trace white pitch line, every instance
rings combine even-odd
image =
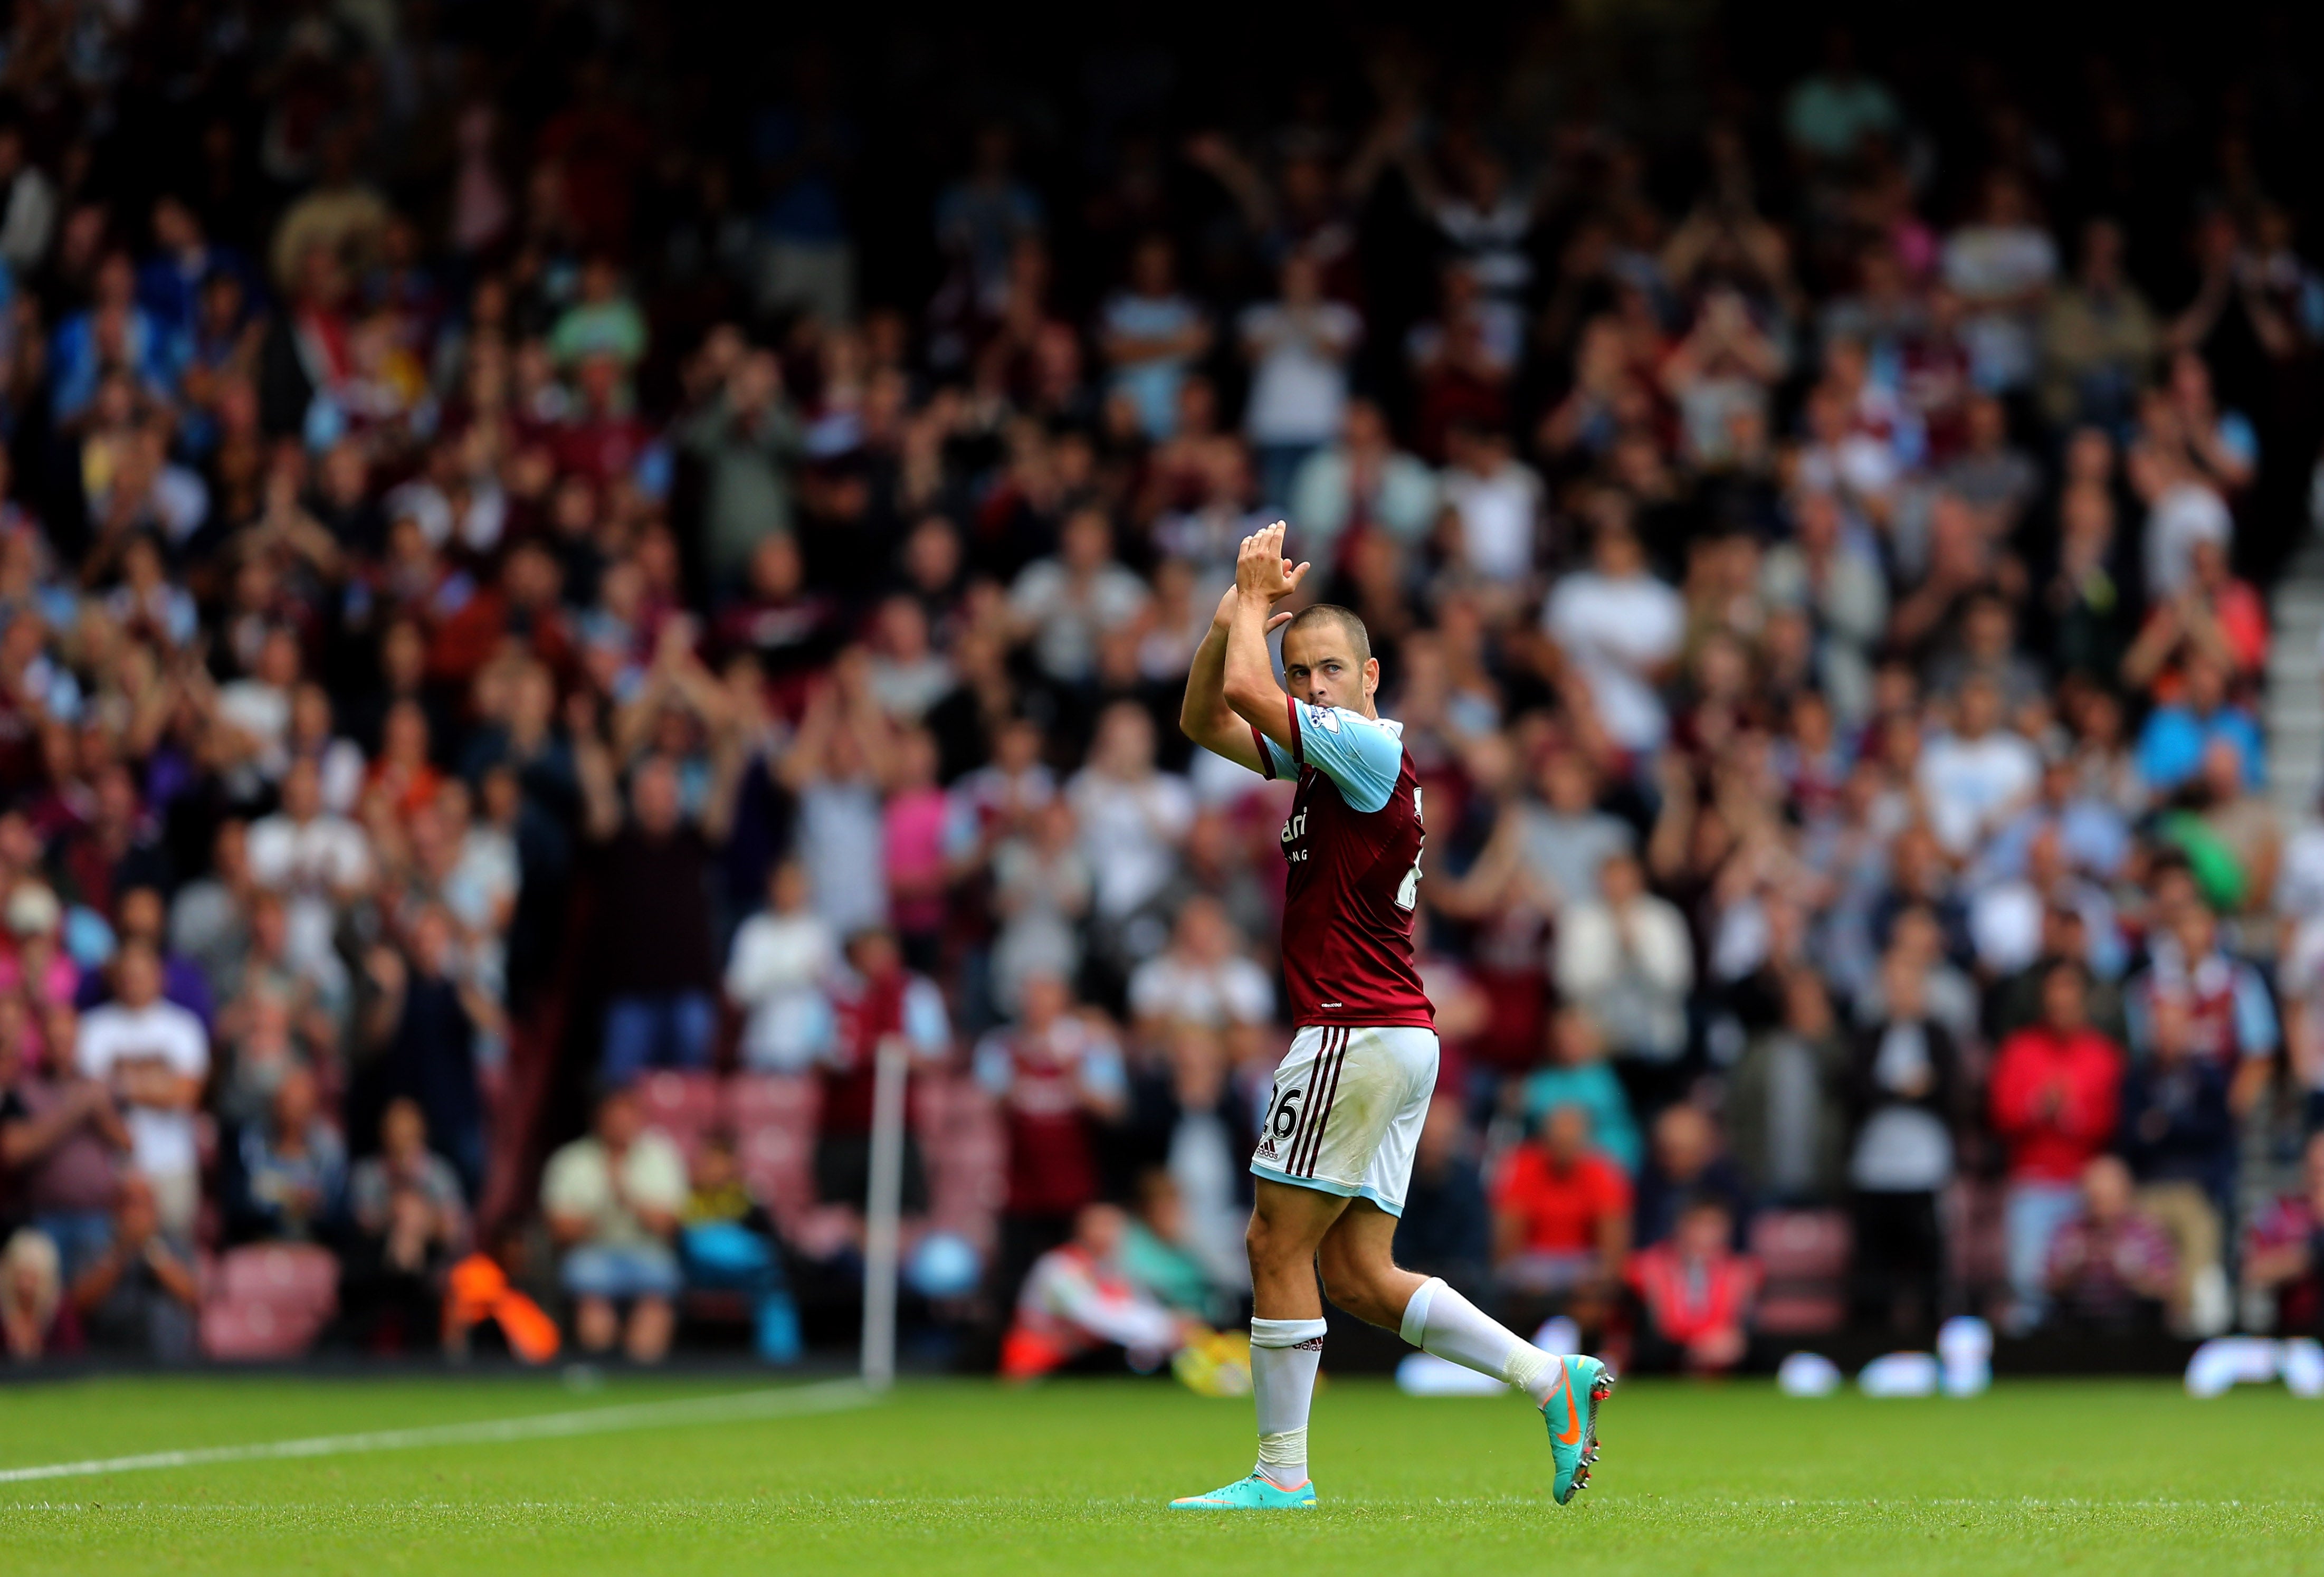
[[[873,1396],[854,1379],[713,1396],[438,1425],[171,1451],[0,1470],[0,1484],[251,1461],[306,1458],[437,1446],[505,1443],[673,1426],[837,1412],[870,1405]]]

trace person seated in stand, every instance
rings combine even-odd
[[[742,1292],[752,1299],[755,1349],[764,1361],[781,1366],[798,1361],[801,1350],[798,1316],[789,1291],[774,1223],[744,1181],[732,1135],[716,1132],[706,1138],[693,1158],[691,1188],[682,1214],[678,1242],[687,1281],[691,1286]]]
[[[2282,1335],[2324,1335],[2324,1130],[2310,1136],[2304,1152],[2300,1189],[2281,1198],[2259,1215],[2249,1235],[2243,1260],[2246,1287],[2274,1299],[2276,1333]]]
[[[1037,1259],[1019,1294],[1014,1321],[1002,1345],[1001,1372],[1005,1379],[1028,1380],[1078,1360],[1094,1360],[1109,1349],[1120,1349],[1131,1370],[1148,1373],[1203,1327],[1173,1312],[1124,1270],[1120,1262],[1130,1220],[1118,1206],[1100,1204],[1085,1206],[1077,1216],[1073,1239]]]
[[[2181,1002],[2158,997],[2148,1013],[2149,1055],[2130,1065],[2123,1085],[2120,1148],[2137,1182],[2136,1207],[2163,1229],[2172,1242],[2179,1272],[2169,1308],[2173,1331],[2200,1338],[2225,1331],[2233,1313],[2223,1258],[2222,1223],[2231,1210],[2237,1136],[2229,1108],[2229,1074],[2218,1061],[2199,1054],[2192,1019]]]
[[[458,1177],[447,1159],[429,1150],[425,1116],[416,1100],[401,1096],[390,1102],[381,1117],[379,1152],[356,1163],[347,1185],[349,1237],[342,1261],[341,1306],[357,1345],[366,1351],[423,1351],[438,1338],[444,1277],[469,1246],[470,1226]]]
[[[124,1175],[115,1196],[112,1242],[76,1277],[69,1294],[92,1350],[101,1354],[142,1357],[167,1363],[186,1361],[194,1356],[198,1290],[189,1250],[165,1238],[152,1184],[140,1173]]]
[[[2082,1170],[2082,1213],[2061,1227],[2051,1242],[2044,1278],[2059,1317],[2068,1323],[2110,1332],[2158,1325],[2162,1307],[2173,1290],[2177,1268],[2169,1239],[2156,1223],[2135,1207],[2132,1175],[2120,1158],[2109,1154],[2094,1157]]]
[[[73,1305],[64,1296],[57,1245],[34,1228],[17,1229],[0,1253],[0,1358],[23,1364],[78,1351],[80,1333]]]
[[[1671,1233],[1687,1200],[1702,1195],[1718,1196],[1727,1206],[1730,1228],[1738,1231],[1751,1210],[1750,1189],[1739,1167],[1727,1150],[1716,1123],[1700,1106],[1683,1102],[1665,1109],[1654,1122],[1646,1161],[1637,1176],[1633,1241],[1642,1246],[1658,1242]]]
[[[1582,1105],[1591,1114],[1591,1142],[1634,1178],[1645,1156],[1645,1145],[1628,1095],[1609,1062],[1605,1040],[1596,1019],[1585,1009],[1567,1004],[1549,1017],[1545,1035],[1550,1062],[1526,1077],[1520,1089],[1526,1118],[1533,1121],[1555,1106]]]
[[[1516,1147],[1504,1160],[1493,1186],[1496,1277],[1506,1296],[1563,1309],[1587,1331],[1602,1324],[1629,1241],[1633,1190],[1618,1167],[1590,1145],[1590,1113],[1579,1105],[1562,1105],[1548,1111],[1538,1134]]]
[[[1669,1238],[1631,1255],[1624,1275],[1640,1315],[1632,1367],[1646,1370],[1714,1374],[1730,1371],[1743,1363],[1749,1351],[1749,1329],[1762,1276],[1757,1262],[1731,1248],[1734,1225],[1728,1202],[1714,1194],[1691,1198],[1679,1213]]]
[[[614,1090],[600,1099],[592,1135],[571,1141],[550,1157],[540,1195],[553,1239],[566,1250],[560,1274],[565,1288],[576,1299],[575,1335],[585,1352],[604,1353],[620,1339],[630,1359],[640,1363],[658,1363],[667,1353],[675,1322],[674,1299],[681,1285],[679,1266],[670,1246],[687,1194],[685,1162],[676,1145],[659,1131],[647,1129],[636,1100],[627,1090]],[[619,1314],[622,1304],[630,1305],[625,1330]]]
[[[336,1237],[346,1174],[346,1148],[336,1128],[320,1114],[316,1076],[303,1065],[292,1065],[277,1086],[268,1118],[245,1125],[239,1137],[237,1187],[230,1213],[231,1236],[244,1241],[325,1241]]]

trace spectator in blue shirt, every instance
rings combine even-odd
[[[2226,668],[2209,655],[2198,653],[2185,660],[2180,696],[2153,711],[2142,730],[2135,751],[2135,765],[2147,788],[2157,796],[2165,795],[2197,776],[2206,750],[2214,739],[2226,739],[2240,752],[2246,785],[2256,788],[2265,782],[2264,742],[2259,724],[2246,709],[2227,701]]]
[[[240,1137],[238,1154],[241,1184],[231,1222],[236,1237],[264,1240],[314,1240],[328,1236],[341,1212],[346,1171],[345,1146],[337,1131],[320,1114],[319,1094],[313,1074],[301,1065],[285,1071],[267,1118],[246,1125]]]
[[[205,285],[215,276],[233,277],[242,287],[245,300],[257,295],[261,283],[249,260],[239,251],[210,243],[199,217],[181,198],[166,194],[155,201],[151,219],[156,252],[136,270],[136,302],[165,342],[174,346],[195,333]]]

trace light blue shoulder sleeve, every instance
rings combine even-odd
[[[1298,764],[1291,754],[1271,738],[1254,727],[1251,731],[1263,763],[1263,775],[1271,779],[1290,780],[1296,779]]]
[[[1389,802],[1400,772],[1403,751],[1399,729],[1349,709],[1319,707],[1293,702],[1290,712],[1296,733],[1296,757],[1300,764],[1314,767],[1333,781],[1351,807],[1367,814],[1379,811]]]

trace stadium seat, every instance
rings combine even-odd
[[[812,1168],[820,1088],[812,1078],[798,1075],[744,1074],[730,1082],[727,1107],[735,1133],[743,1176],[770,1213],[788,1229],[815,1204]]]
[[[1750,1228],[1750,1248],[1766,1278],[1756,1323],[1761,1333],[1773,1335],[1819,1335],[1837,1329],[1846,1321],[1847,1276],[1853,1235],[1847,1217],[1838,1211],[1772,1211],[1758,1216]]]
[[[998,1108],[990,1093],[965,1074],[944,1073],[916,1081],[917,1124],[928,1185],[930,1224],[961,1235],[982,1250],[989,1250],[997,1238],[998,1215],[1005,1201],[1007,1146]]]
[[[336,1312],[338,1267],[330,1251],[312,1245],[271,1244],[235,1249],[220,1257],[214,1274],[207,1277],[198,1330],[202,1349],[210,1358],[226,1360],[258,1360],[291,1358],[303,1354]]]
[[[1997,1181],[1977,1178],[1959,1178],[1943,1201],[1950,1262],[1948,1268],[1958,1286],[1965,1290],[1971,1308],[1981,1311],[2006,1292],[2006,1255],[2004,1220],[2005,1186]]]
[[[640,1104],[649,1126],[659,1128],[679,1146],[690,1163],[703,1139],[722,1124],[725,1104],[722,1082],[715,1074],[658,1069],[646,1074],[636,1085]]]

